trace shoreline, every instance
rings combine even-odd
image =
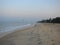
[[[22,31],[29,28],[36,26],[36,24],[46,24],[44,25],[48,24],[46,25],[50,24],[49,25],[51,24],[56,25],[60,25],[56,23],[55,24],[51,23],[33,23],[35,24],[30,24],[19,26],[19,27],[12,30],[13,31],[9,31],[1,33],[0,34],[0,38],[1,38],[9,34],[13,33],[17,31]]]
[[[21,31],[26,29],[29,28],[33,27],[35,24],[26,24],[28,25],[23,25],[16,28],[10,31],[5,32],[1,33],[0,34],[0,38],[1,38],[9,34],[13,33],[17,31],[20,31],[21,29]]]

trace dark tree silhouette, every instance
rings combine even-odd
[[[36,23],[60,23],[60,17],[58,17],[51,19],[52,18],[45,20],[39,21]]]

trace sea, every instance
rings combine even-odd
[[[0,35],[4,33],[14,31],[18,29],[22,29],[22,28],[31,26],[33,23],[31,22],[26,21],[24,22],[0,22]]]
[[[2,17],[0,17],[0,34],[6,33],[7,32],[14,31],[18,29],[22,29],[22,28],[31,26],[35,24],[39,19],[40,18],[29,18],[31,17],[27,18],[19,18],[21,17],[17,18],[13,18],[9,17],[11,18],[7,17],[5,19],[5,15],[2,19]]]

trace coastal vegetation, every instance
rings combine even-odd
[[[54,18],[50,19],[52,18],[48,19],[39,21],[36,22],[39,23],[60,23],[60,17],[55,17],[57,18]]]

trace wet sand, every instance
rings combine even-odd
[[[32,27],[21,30],[16,31],[5,36],[1,38],[0,39],[0,45],[60,45],[60,24],[53,24],[44,23],[40,24],[36,24]]]

